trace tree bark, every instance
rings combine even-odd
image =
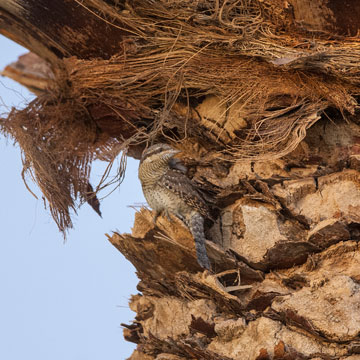
[[[360,129],[352,124],[331,124],[324,120],[312,127],[298,149],[285,159],[264,163],[235,164],[226,175],[220,176],[205,168],[198,175],[218,185],[223,184],[244,194],[240,195],[233,192],[226,199],[230,204],[222,208],[220,218],[208,231],[208,250],[216,275],[200,273],[191,236],[178,221],[170,222],[163,217],[155,227],[149,210],[137,212],[133,234],[116,234],[109,239],[136,267],[141,281],[137,287],[142,294],[133,296],[129,306],[138,313],[134,324],[124,330],[125,338],[139,344],[138,350],[154,359],[178,359],[164,354],[173,354],[185,359],[302,359],[322,358],[340,359],[351,358],[359,352],[359,332],[358,303],[360,299],[358,255],[360,194],[359,187],[358,156],[352,154],[349,159],[351,164],[342,167],[339,153],[347,153],[358,143],[348,127]],[[304,166],[294,165],[293,161],[304,162],[304,157],[316,159],[315,163]],[[330,156],[340,168],[327,173],[330,167]],[[320,170],[320,163],[328,165]]]
[[[109,236],[109,240],[137,268],[139,293],[131,298],[130,307],[138,314],[131,325],[124,324],[124,338],[139,345],[130,359],[178,360],[183,359],[225,360],[230,359],[360,359],[360,258],[358,246],[360,234],[360,124],[358,111],[360,50],[358,37],[360,7],[357,1],[309,1],[305,0],[236,2],[210,1],[187,2],[169,1],[56,1],[0,1],[0,32],[28,48],[46,63],[35,75],[28,62],[8,67],[5,72],[48,100],[38,113],[41,122],[48,117],[47,109],[56,102],[72,111],[73,104],[82,109],[67,126],[95,133],[88,138],[88,147],[80,153],[104,155],[110,139],[127,147],[130,155],[138,159],[147,140],[167,141],[183,150],[181,159],[188,168],[188,175],[204,192],[214,210],[215,222],[206,223],[207,249],[214,272],[203,272],[197,263],[193,239],[180,220],[160,217],[155,226],[148,208],[137,212],[132,233]],[[80,156],[74,140],[68,155]],[[18,139],[8,124],[4,131]]]

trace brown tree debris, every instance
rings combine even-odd
[[[9,119],[1,121],[1,131],[15,139],[23,149],[26,170],[30,170],[48,202],[60,230],[64,231],[72,225],[70,214],[84,198],[92,159],[99,158],[110,161],[121,151],[129,148],[129,153],[138,157],[146,141],[161,137],[180,142],[183,149],[189,149],[188,145],[197,143],[208,155],[208,161],[215,162],[218,157],[231,162],[242,160],[267,160],[287,155],[304,139],[307,129],[323,117],[329,107],[354,114],[360,78],[358,70],[360,46],[354,37],[331,37],[331,32],[338,34],[338,21],[333,22],[325,16],[335,10],[330,6],[322,5],[325,26],[316,26],[307,20],[312,5],[300,6],[302,2],[264,1],[217,2],[139,1],[109,3],[99,0],[74,1],[71,5],[62,1],[42,7],[42,2],[28,0],[26,7],[17,0],[0,3],[1,23],[5,34],[27,46],[48,63],[54,75],[46,94],[22,112],[13,111]],[[42,158],[25,144],[21,128],[25,117],[35,124],[38,136],[31,136],[34,144],[42,149]],[[48,178],[39,168],[50,168],[49,161],[62,185],[57,184],[54,175]],[[63,144],[63,138],[54,138],[53,133],[66,134],[65,147],[58,157],[58,150]],[[65,129],[76,128],[83,130],[66,133]],[[330,34],[311,32],[320,28]],[[33,84],[33,88],[44,90],[44,86]],[[56,21],[36,21],[39,19],[56,19]],[[54,188],[58,199],[50,195]],[[76,175],[75,166],[81,170]],[[330,19],[338,19],[339,13]]]
[[[124,325],[124,337],[138,345],[130,359],[166,360],[195,359],[217,360],[238,359],[355,359],[359,351],[360,256],[358,242],[360,238],[360,153],[359,88],[360,80],[359,3],[355,1],[262,0],[222,1],[133,0],[125,1],[84,0],[48,2],[38,1],[0,1],[0,32],[25,45],[40,58],[28,55],[6,70],[8,75],[29,86],[40,95],[23,110],[14,110],[0,122],[0,131],[16,141],[23,151],[24,176],[29,175],[39,185],[60,230],[64,232],[72,225],[71,213],[86,200],[98,212],[100,207],[94,195],[106,186],[108,171],[119,152],[123,155],[116,181],[120,182],[125,172],[125,154],[139,158],[146,144],[162,141],[182,150],[178,160],[185,162],[187,174],[199,187],[212,208],[213,220],[206,223],[206,245],[213,272],[203,272],[197,263],[193,238],[180,219],[160,217],[155,226],[152,213],[145,208],[137,212],[131,235],[114,233],[108,240],[137,268],[139,294],[132,297],[130,306],[136,313],[134,324]],[[109,166],[100,184],[89,188],[90,164],[96,159],[107,161]],[[32,59],[32,65],[44,66],[48,71],[32,74],[29,63],[20,68],[25,59]]]

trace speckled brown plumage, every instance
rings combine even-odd
[[[180,197],[185,203],[205,217],[209,217],[209,211],[207,206],[204,200],[194,186],[190,179],[189,179],[182,173],[178,170],[169,169],[161,178],[158,185],[167,189],[171,191],[176,195]]]
[[[180,151],[171,148],[168,144],[156,144],[144,151],[139,167],[139,176],[145,197],[150,207],[156,212],[155,219],[161,212],[166,215],[173,214],[182,220],[189,228],[194,237],[198,261],[201,266],[210,270],[210,263],[207,255],[205,246],[204,223],[204,218],[209,217],[209,210],[205,201],[192,182],[185,174],[186,168],[172,157]]]

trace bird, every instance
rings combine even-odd
[[[174,215],[182,221],[188,227],[194,238],[198,264],[203,268],[210,270],[211,268],[205,245],[204,222],[206,218],[210,218],[209,208],[202,195],[200,194],[195,185],[186,175],[186,168],[179,159],[173,157],[180,152],[180,151],[164,143],[158,143],[151,146],[144,151],[141,158],[139,166],[138,174],[142,187],[143,192],[149,206],[155,211],[154,224],[161,213],[170,219],[170,214]]]

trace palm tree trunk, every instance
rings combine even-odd
[[[25,152],[25,170],[31,171],[48,201],[55,220],[64,232],[71,224],[70,211],[78,197],[100,205],[88,196],[94,192],[88,182],[91,161],[96,158],[112,161],[119,152],[127,149],[127,154],[138,159],[147,141],[168,141],[183,151],[181,157],[193,181],[202,189],[214,210],[215,221],[206,223],[207,249],[214,272],[203,272],[197,263],[194,244],[190,233],[179,220],[160,217],[155,226],[150,210],[137,211],[132,234],[115,234],[108,239],[137,268],[139,294],[132,296],[130,306],[137,314],[132,325],[123,324],[125,338],[139,345],[130,359],[178,360],[183,359],[357,359],[360,355],[360,258],[358,244],[360,237],[360,123],[358,114],[360,43],[358,39],[360,6],[357,1],[205,1],[66,1],[0,0],[0,27],[2,33],[35,53],[6,68],[4,73],[25,84],[40,97],[23,112],[12,112],[7,119],[0,119],[0,130],[17,140]]]

